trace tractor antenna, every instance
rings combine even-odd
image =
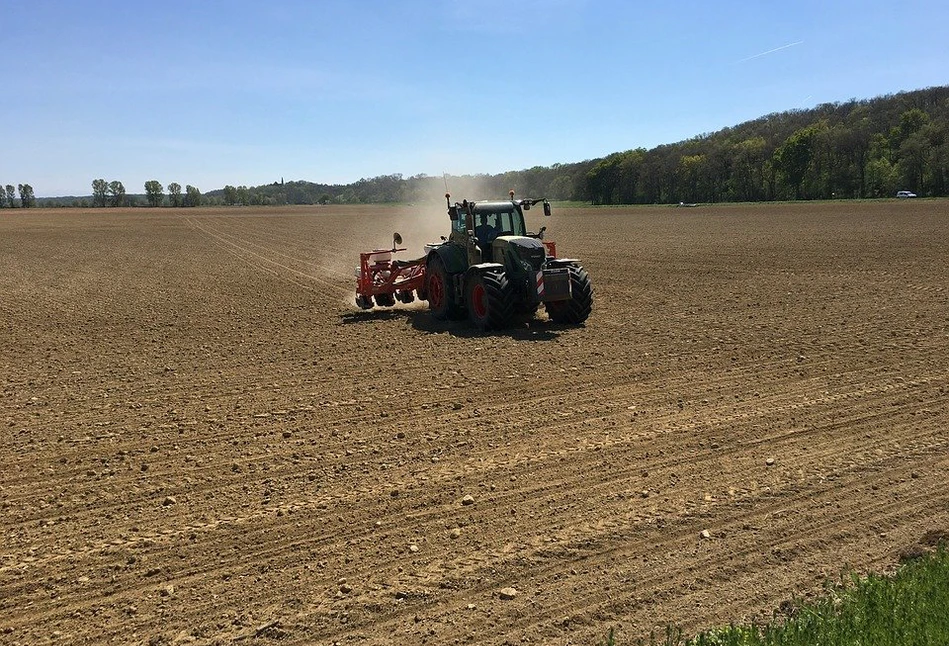
[[[449,190],[447,177],[447,173],[443,172],[443,177],[445,185],[446,194],[450,192]]]

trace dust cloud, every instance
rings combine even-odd
[[[406,208],[405,217],[401,218],[398,231],[403,239],[402,247],[406,248],[403,259],[417,258],[424,255],[424,244],[429,243],[437,243],[441,241],[441,236],[449,237],[451,224],[447,211],[448,206],[443,193],[431,196]],[[451,177],[447,179],[448,191],[451,195],[451,204],[465,200],[474,201],[507,199],[507,191],[502,194],[496,195],[490,185],[488,177]]]

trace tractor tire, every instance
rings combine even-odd
[[[504,273],[496,273],[488,272],[483,274],[475,273],[469,277],[466,286],[466,303],[469,319],[480,331],[499,330],[509,325],[514,313],[514,293],[512,287]]]
[[[568,266],[571,288],[571,299],[562,301],[554,301],[545,303],[545,308],[549,318],[556,323],[575,325],[579,325],[585,322],[591,313],[593,301],[593,290],[591,281],[586,270],[579,266]]]
[[[442,262],[437,256],[428,261],[426,269],[425,288],[425,294],[428,301],[430,311],[435,318],[441,320],[461,318],[462,310],[453,300],[453,290],[450,277]]]

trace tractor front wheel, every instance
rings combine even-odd
[[[550,319],[557,323],[575,325],[583,324],[592,312],[593,290],[590,278],[586,270],[579,266],[570,265],[568,267],[571,291],[571,299],[562,301],[553,301],[545,303],[545,309]]]
[[[476,327],[483,331],[501,329],[508,325],[513,315],[514,309],[514,296],[512,288],[504,273],[472,274],[468,280],[466,288],[466,302],[469,318]]]

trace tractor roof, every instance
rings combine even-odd
[[[515,202],[507,200],[503,201],[486,201],[474,203],[472,210],[473,213],[490,213],[502,211],[511,211],[515,210]]]

